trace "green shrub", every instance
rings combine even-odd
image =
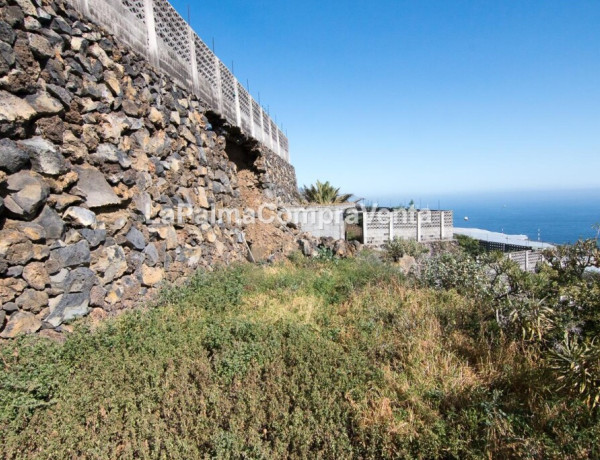
[[[587,240],[549,250],[545,254],[546,263],[541,265],[534,274],[521,271],[517,265],[505,259],[502,254],[490,253],[481,254],[475,257],[467,251],[458,254],[448,253],[426,260],[421,269],[420,280],[424,285],[444,290],[453,289],[463,295],[471,296],[486,305],[476,317],[480,323],[489,323],[487,330],[489,334],[493,332],[491,325],[497,326],[503,335],[516,343],[540,353],[539,358],[549,373],[552,391],[570,394],[589,407],[597,407],[600,397],[600,380],[597,376],[600,369],[600,349],[597,338],[600,333],[600,277],[596,272],[589,272],[588,267],[597,267],[600,254],[596,240]]]
[[[335,253],[332,249],[324,247],[320,247],[317,249],[317,253],[316,258],[322,260],[328,261],[332,261],[336,259]]]
[[[493,296],[492,285],[488,270],[485,265],[463,253],[444,253],[426,260],[425,260],[422,266],[420,279],[426,286],[442,290],[456,289],[460,294],[471,295],[475,295],[479,297],[488,297]]]
[[[477,257],[483,254],[485,251],[482,247],[479,241],[473,238],[469,237],[465,235],[456,234],[455,238],[458,243],[460,248],[472,257]]]
[[[596,340],[587,341],[567,332],[563,342],[557,345],[551,352],[551,363],[558,376],[561,387],[572,393],[578,395],[589,406],[594,408],[600,404],[600,347]]]
[[[383,247],[385,256],[387,259],[392,261],[397,262],[406,255],[418,258],[422,255],[428,252],[428,249],[416,240],[404,239],[396,237],[393,239],[385,243]]]

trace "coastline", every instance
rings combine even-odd
[[[597,232],[593,228],[594,224],[600,223],[600,189],[583,189],[581,190],[559,190],[539,192],[524,191],[520,192],[512,191],[503,192],[471,193],[428,195],[422,198],[417,195],[388,196],[376,201],[383,206],[391,204],[408,202],[413,197],[417,206],[435,208],[440,207],[454,210],[454,225],[461,228],[478,229],[509,235],[526,235],[530,241],[540,241],[555,244],[573,243],[581,238],[594,238]]]

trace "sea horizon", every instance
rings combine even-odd
[[[600,187],[563,190],[523,190],[443,193],[435,194],[392,194],[368,197],[365,201],[366,205],[376,203],[380,206],[388,206],[407,205],[412,199],[418,208],[445,209],[454,211],[454,227],[478,228],[491,231],[519,235],[525,235],[531,240],[560,244],[573,243],[581,238],[593,238],[598,234],[593,225],[600,223]]]

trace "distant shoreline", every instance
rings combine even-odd
[[[413,199],[417,207],[443,208],[454,210],[454,227],[475,228],[510,235],[525,235],[532,241],[550,242],[554,244],[574,243],[581,238],[594,238],[597,232],[592,228],[594,224],[600,223],[600,189],[570,190],[551,191],[487,193],[433,195],[426,199],[408,195],[408,200]],[[401,204],[407,201],[405,195],[378,200],[379,206],[387,206],[391,204]]]

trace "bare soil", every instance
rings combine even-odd
[[[246,240],[250,246],[253,255],[256,261],[264,261],[270,259],[279,259],[292,252],[298,248],[296,241],[297,237],[295,234],[297,231],[277,223],[277,221],[270,223],[261,222],[257,217],[253,223],[247,225],[245,229],[245,234]],[[241,202],[244,208],[249,208],[258,214],[261,204],[271,203],[271,200],[267,200],[260,185],[259,180],[251,170],[243,169],[238,172],[238,184],[241,196]],[[277,217],[276,212],[266,209],[261,213],[265,218]]]

